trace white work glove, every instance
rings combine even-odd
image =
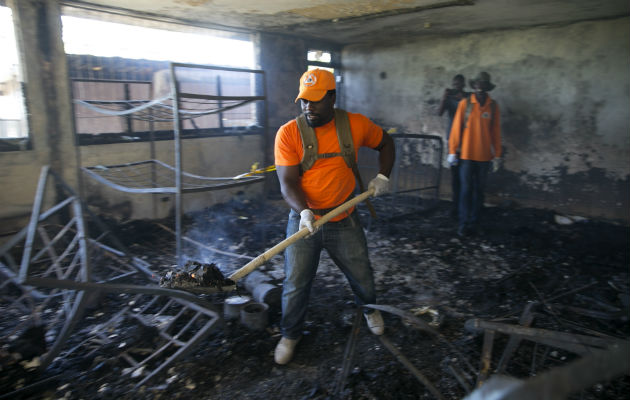
[[[492,161],[492,170],[493,172],[497,172],[499,169],[501,165],[501,159],[499,158],[494,158]]]
[[[457,154],[448,154],[447,158],[447,162],[448,162],[450,166],[456,166],[458,163],[458,159],[456,155]]]
[[[313,213],[310,209],[309,210],[308,208],[301,211],[300,214],[299,230],[301,230],[305,227],[308,228],[308,229],[311,234],[315,232],[317,230],[313,225],[315,221],[315,217]]]
[[[368,190],[374,188],[373,196],[375,197],[389,192],[389,178],[384,175],[379,173],[375,178],[370,181],[368,186]]]

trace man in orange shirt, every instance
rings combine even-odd
[[[304,171],[302,161],[304,154],[302,136],[297,120],[293,120],[280,127],[275,138],[275,163],[283,197],[291,208],[287,229],[287,237],[306,227],[311,232],[309,236],[289,246],[285,252],[285,277],[283,285],[281,330],[283,336],[276,347],[274,357],[277,364],[286,364],[291,360],[295,347],[300,339],[312,283],[318,267],[321,252],[324,248],[347,278],[354,293],[358,305],[375,303],[376,299],[374,286],[373,273],[368,256],[366,239],[356,211],[351,209],[317,229],[312,225],[317,218],[348,200],[355,190],[355,176],[342,157],[336,129],[335,109],[336,93],[335,77],[331,72],[320,69],[304,72],[300,80],[300,89],[296,101],[300,100],[303,114],[307,124],[314,129],[317,143],[317,158],[311,167]],[[369,184],[368,188],[375,188],[374,196],[386,193],[389,186],[388,177],[391,172],[395,156],[394,144],[392,138],[362,114],[348,113],[348,120],[356,156],[359,147],[366,146],[379,151],[379,173]],[[365,314],[369,329],[379,336],[384,330],[384,322],[378,310]]]
[[[446,138],[447,144],[449,139],[453,121],[456,112],[460,101],[470,96],[469,92],[464,91],[465,83],[465,77],[461,74],[456,74],[452,80],[452,89],[447,88],[444,93],[438,110],[438,115],[441,117],[446,110],[448,114],[448,125],[446,133]],[[451,184],[452,196],[451,215],[456,218],[459,213],[459,197],[460,191],[459,166],[455,164],[456,165],[451,165]]]
[[[490,74],[482,72],[469,82],[474,91],[470,98],[462,100],[457,107],[448,144],[448,163],[452,165],[459,164],[459,173],[461,188],[459,199],[459,225],[456,233],[461,236],[467,236],[475,231],[479,222],[479,215],[483,206],[484,194],[488,173],[491,163],[495,171],[498,167],[501,154],[501,124],[499,116],[499,107],[487,93],[496,87],[490,81]],[[460,149],[460,161],[456,156]]]
[[[452,124],[449,141],[449,154],[447,160],[451,166],[459,164],[460,178],[459,223],[457,233],[461,236],[469,235],[475,231],[479,222],[480,213],[484,202],[484,192],[489,168],[493,163],[493,169],[497,170],[501,154],[501,143],[499,107],[488,94],[496,86],[490,82],[490,75],[486,72],[482,72],[469,82],[474,91],[470,98],[462,100],[459,104]],[[456,156],[460,149],[460,159]]]

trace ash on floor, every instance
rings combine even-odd
[[[628,320],[629,227],[606,222],[584,220],[567,225],[558,223],[552,211],[495,207],[485,209],[481,232],[462,239],[455,234],[455,221],[449,216],[450,204],[443,201],[432,210],[391,220],[376,220],[366,233],[378,291],[378,302],[405,310],[431,309],[440,315],[438,331],[462,353],[458,355],[432,336],[414,329],[395,315],[385,314],[387,336],[447,399],[459,399],[467,393],[448,369],[453,360],[463,356],[478,369],[483,338],[464,330],[466,319],[477,318],[515,324],[529,302],[539,302],[533,326],[578,334],[629,339],[630,331]],[[280,310],[276,307],[269,309],[269,328],[264,331],[250,331],[235,321],[226,322],[192,353],[155,380],[137,390],[132,390],[135,380],[121,373],[125,367],[114,349],[100,349],[88,358],[77,356],[58,360],[40,379],[63,373],[25,398],[89,398],[150,399],[169,398],[256,399],[330,399],[341,366],[345,347],[350,335],[354,313],[353,296],[343,276],[324,253],[312,292],[303,337],[293,360],[285,367],[273,363],[273,350],[279,338]],[[282,202],[223,204],[186,217],[186,236],[224,251],[254,257],[283,239],[288,210]],[[347,399],[430,399],[433,395],[362,326],[353,365],[340,397]],[[117,232],[134,253],[150,262],[157,270],[168,268],[173,264],[174,245],[172,234],[155,227],[154,221],[127,224]],[[576,356],[546,346],[522,343],[505,372],[518,378],[527,378],[568,362]],[[575,394],[574,399],[625,399],[630,391],[630,382],[627,377],[601,383]],[[226,276],[248,260],[223,256],[186,244],[188,258],[217,264]],[[259,269],[280,283],[283,275],[281,255]],[[220,308],[227,294],[203,296]],[[507,338],[497,337],[496,348],[501,349]],[[496,366],[501,350],[496,350],[491,363]],[[84,330],[90,323],[88,318],[81,323]],[[108,295],[107,302],[115,302],[117,297]],[[579,310],[600,311],[589,315]],[[92,314],[107,312],[98,307]]]

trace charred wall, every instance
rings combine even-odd
[[[488,71],[497,87],[490,94],[499,104],[501,111],[504,158],[503,168],[489,178],[488,201],[512,200],[520,205],[553,209],[565,213],[629,221],[630,177],[630,76],[627,71],[630,64],[629,21],[625,18],[577,23],[571,25],[479,33],[449,37],[434,37],[387,47],[355,46],[344,48],[344,80],[348,93],[346,105],[348,110],[362,112],[385,125],[398,127],[408,132],[445,136],[446,117],[437,117],[437,111],[441,96],[455,74],[461,73],[470,78],[480,71]],[[449,174],[445,172],[442,192],[447,195]]]
[[[62,176],[65,182],[78,192],[80,180],[77,166],[112,165],[151,159],[150,143],[117,143],[78,147],[75,142],[73,110],[69,78],[69,69],[62,39],[60,2],[45,0],[15,0],[7,2],[12,11],[23,69],[25,101],[28,114],[28,128],[32,145],[28,150],[4,152],[0,158],[0,204],[0,218],[3,222],[0,237],[8,235],[26,225],[30,216],[41,167],[47,164]],[[233,135],[235,136],[203,137],[183,140],[184,170],[193,174],[215,177],[234,176],[250,169],[253,162],[264,162],[264,137],[260,135]],[[140,218],[163,217],[172,212],[174,200],[172,195],[138,195],[116,191],[86,180],[84,197],[99,200],[89,205],[102,208],[104,212],[125,218]],[[246,187],[197,193],[184,197],[184,212],[198,210],[229,198],[239,191],[247,191],[251,197],[259,197],[263,185],[257,184]],[[156,144],[156,158],[170,165],[174,164],[174,145],[172,140],[164,140]]]
[[[306,69],[306,58],[307,44],[302,40],[280,35],[266,34],[258,34],[258,46],[260,67],[266,72],[269,117],[268,115],[269,129],[267,144],[267,150],[271,157],[269,161],[273,162],[273,139],[278,128],[299,113],[299,108],[294,102],[299,86],[299,78]]]
[[[258,37],[259,65],[266,73],[269,116],[268,114],[269,127],[266,142],[266,155],[270,164],[274,162],[273,150],[275,135],[279,127],[297,116],[300,112],[300,108],[294,101],[298,91],[300,77],[307,67],[306,54],[310,43],[295,37],[265,33],[260,33]],[[276,174],[268,174],[267,185],[268,193],[273,196],[279,196],[279,185]]]
[[[61,36],[60,10],[56,2],[37,0],[14,0],[6,2],[12,11],[15,26],[16,38],[22,50],[20,56],[24,83],[25,103],[27,112],[30,146],[25,150],[5,152],[0,156],[0,205],[0,216],[4,223],[0,233],[23,227],[26,220],[30,216],[41,167],[50,164],[70,185],[76,185],[76,154],[74,144],[70,94],[67,78],[67,68]]]

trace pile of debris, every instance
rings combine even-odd
[[[203,290],[211,290],[215,289],[219,291],[226,290],[235,286],[235,282],[225,277],[215,263],[201,263],[197,261],[188,260],[183,268],[180,268],[176,265],[160,279],[160,286],[173,289],[179,289],[196,291]]]

